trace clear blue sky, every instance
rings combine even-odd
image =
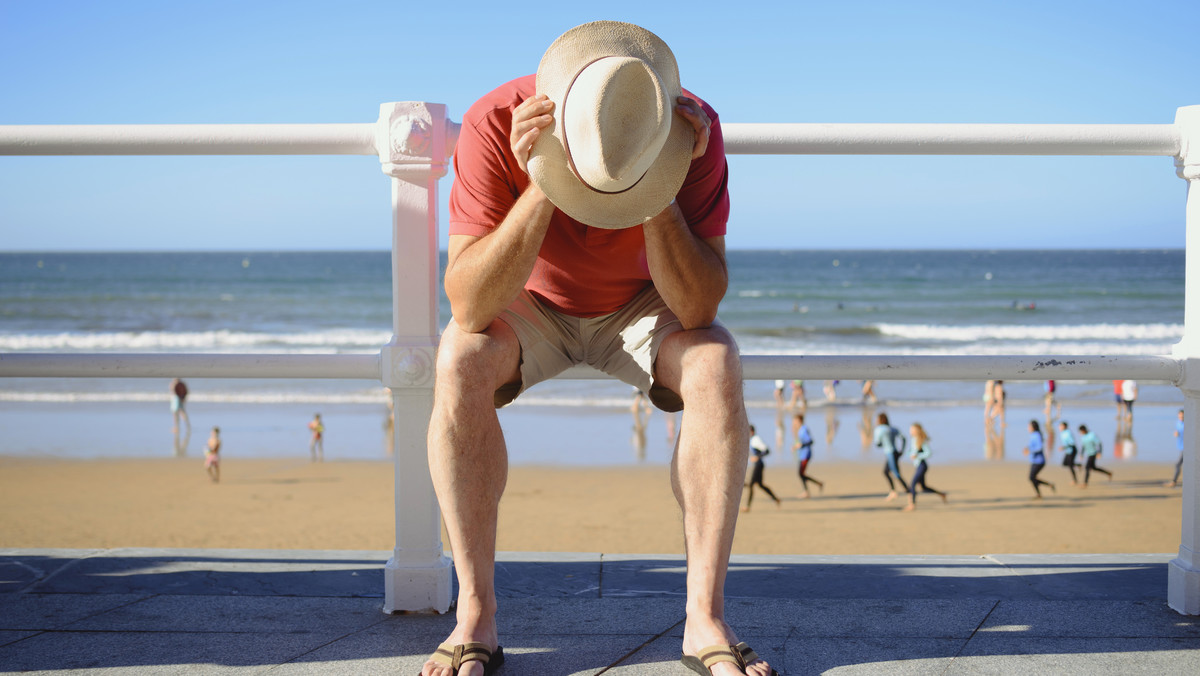
[[[1200,3],[1195,0],[951,2],[729,2],[479,3],[329,2],[0,0],[0,124],[371,122],[383,101],[415,100],[445,103],[456,121],[476,98],[501,82],[532,71],[553,38],[578,23],[603,18],[637,22],[662,36],[676,53],[685,85],[712,103],[725,122],[930,122],[1171,123],[1179,106],[1200,104],[1200,72],[1195,59]],[[728,241],[731,248],[1182,247],[1185,186],[1169,158],[813,157],[732,156],[730,160],[733,210]],[[389,187],[374,157],[0,157],[0,250],[174,250],[385,249],[390,245]],[[452,174],[442,181],[443,220]]]

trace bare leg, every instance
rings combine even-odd
[[[497,387],[517,379],[520,350],[516,337],[507,325],[496,320],[484,334],[465,333],[451,322],[443,336],[439,348],[433,412],[429,432],[429,466],[450,541],[459,586],[456,627],[447,640],[452,643],[482,642],[494,649],[498,644],[494,574],[498,507],[507,479],[507,452],[492,398]],[[450,676],[447,667],[428,661],[421,672],[425,676]],[[468,661],[459,672],[463,676],[482,674],[482,664]]]
[[[672,465],[672,486],[682,510],[687,560],[687,614],[682,651],[690,656],[711,645],[738,643],[735,635],[724,619],[724,587],[748,456],[749,437],[738,352],[732,337],[722,327],[679,332],[664,340],[655,368],[659,382],[680,394],[686,403]],[[746,672],[755,676],[765,676],[771,672],[765,660],[753,663]],[[712,674],[741,674],[732,663],[718,663],[712,667]]]

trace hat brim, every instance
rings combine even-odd
[[[669,206],[682,186],[690,166],[694,137],[693,125],[674,111],[675,99],[682,94],[676,61],[668,46],[654,34],[633,24],[611,21],[597,21],[573,28],[556,39],[544,54],[537,72],[536,89],[555,103],[554,120],[534,143],[527,166],[531,180],[544,192],[555,206],[572,218],[590,226],[607,229],[620,229],[639,225]],[[666,90],[671,111],[671,130],[656,159],[641,179],[632,187],[617,193],[600,192],[582,182],[570,168],[562,136],[561,113],[566,94],[578,72],[595,61],[608,56],[630,56],[644,60],[656,71]]]

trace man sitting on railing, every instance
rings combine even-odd
[[[445,287],[454,314],[439,347],[434,409],[429,432],[430,466],[452,548],[459,585],[456,629],[422,669],[425,676],[492,673],[502,660],[495,620],[494,566],[498,505],[507,479],[507,452],[495,410],[529,387],[578,363],[587,363],[642,390],[664,411],[685,411],[672,467],[672,485],[682,509],[688,568],[683,663],[699,673],[768,675],[775,672],[737,639],[723,617],[723,592],[747,458],[748,434],[738,350],[730,333],[715,320],[728,280],[723,246],[729,207],[724,147],[715,111],[680,89],[675,57],[661,40],[638,26],[598,21],[568,31],[551,45],[534,75],[514,80],[486,95],[467,112],[456,151]]]

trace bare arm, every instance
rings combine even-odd
[[[498,226],[484,237],[460,235],[450,236],[447,267],[444,284],[456,323],[466,332],[479,332],[486,330],[491,323],[520,293],[531,273],[555,207],[536,185],[531,183]],[[535,95],[514,108],[509,142],[521,168],[525,169],[531,147],[543,128],[551,124],[553,104],[543,95]]]
[[[554,207],[537,186],[532,184],[518,200],[499,227],[484,237],[456,235],[450,237],[447,266],[444,285],[456,323],[466,332],[484,331],[498,315],[515,300],[529,278],[546,232]]]
[[[710,327],[716,316],[719,303],[726,293],[728,281],[724,236],[701,239],[693,234],[678,206],[673,202],[662,212],[644,224],[648,266],[655,285],[665,302],[679,318],[685,329]],[[698,103],[687,97],[680,97],[676,110],[694,126],[696,137],[692,158],[702,157],[707,149],[711,122]]]
[[[692,233],[675,203],[644,225],[648,266],[655,286],[666,303],[679,318],[685,329],[705,328],[711,325],[717,314],[718,306],[726,291],[728,282],[724,237],[700,238]]]

